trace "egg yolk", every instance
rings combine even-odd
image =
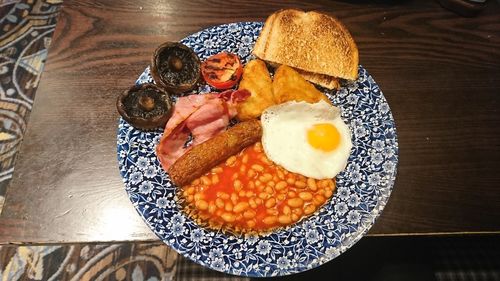
[[[309,144],[313,147],[320,150],[327,152],[331,151],[338,147],[340,142],[340,133],[334,125],[327,123],[318,123],[320,124],[315,124],[310,128],[308,129],[307,134],[307,139]]]

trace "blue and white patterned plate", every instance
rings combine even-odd
[[[155,153],[155,148],[162,135],[162,130],[151,132],[143,132],[134,128],[121,119],[119,123],[117,140],[119,167],[130,199],[141,216],[158,237],[181,254],[200,264],[219,271],[242,276],[276,276],[292,274],[314,268],[335,258],[356,243],[370,228],[388,201],[394,183],[398,158],[398,146],[395,124],[388,104],[377,84],[364,68],[359,66],[359,80],[344,85],[336,94],[326,93],[333,103],[342,109],[342,117],[351,129],[353,145],[347,168],[337,176],[337,190],[332,199],[312,216],[290,227],[265,235],[244,238],[202,228],[183,213],[176,197],[176,188],[161,167]],[[215,26],[194,34],[181,41],[190,47],[203,59],[222,51],[237,53],[244,62],[248,61],[255,41],[262,27],[262,22],[246,22]],[[137,80],[138,84],[152,82],[148,68]],[[201,91],[209,91],[205,86]]]

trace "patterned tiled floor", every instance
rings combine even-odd
[[[145,243],[141,244],[126,243],[122,244],[70,245],[35,246],[0,246],[0,280],[18,281],[25,280],[120,280],[146,281],[174,280],[176,263],[172,257],[174,253],[162,243]]]

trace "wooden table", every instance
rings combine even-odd
[[[496,1],[489,1],[489,7],[477,18],[462,18],[440,7],[437,2],[407,1],[391,4],[337,2],[329,0],[284,2],[280,1],[210,1],[160,0],[138,3],[131,1],[65,1],[50,49],[47,64],[37,93],[34,107],[0,220],[0,243],[33,243],[139,241],[157,239],[138,215],[128,199],[118,171],[116,151],[116,131],[119,116],[115,108],[116,96],[131,85],[147,65],[154,48],[166,40],[179,40],[187,35],[212,25],[241,21],[261,21],[272,12],[287,5],[308,10],[315,9],[332,12],[346,24],[357,42],[360,52],[360,62],[375,78],[388,100],[397,124],[400,148],[400,159],[396,184],[388,205],[368,235],[444,234],[455,233],[498,233],[500,229],[500,8]]]

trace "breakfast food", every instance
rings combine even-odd
[[[239,89],[247,89],[252,94],[246,100],[238,104],[237,109],[237,118],[240,120],[247,120],[260,117],[263,110],[270,106],[275,104],[275,102],[272,90],[272,81],[268,70],[264,62],[258,59],[249,61],[244,68],[243,73],[243,77],[239,85]]]
[[[275,71],[274,78],[272,85],[274,98],[277,103],[278,104],[290,101],[303,101],[311,103],[315,103],[321,100],[331,103],[325,95],[308,82],[294,70],[286,65],[282,65]]]
[[[182,187],[180,192],[186,203],[184,207],[189,216],[199,223],[215,229],[224,229],[239,233],[260,233],[270,231],[278,227],[284,227],[290,225],[315,212],[332,196],[335,189],[335,183],[332,179],[317,180],[292,173],[275,164],[268,159],[263,151],[261,144],[258,142],[228,159],[188,185]]]
[[[349,32],[339,20],[331,16],[314,11],[306,12],[294,9],[286,9],[274,13],[268,17],[253,50],[253,54],[259,58],[274,64],[285,65],[311,73],[306,75],[312,81],[326,87],[335,82],[322,83],[322,79],[316,79],[315,74],[326,75],[334,79],[339,78],[353,80],[357,79],[358,63],[359,59],[357,46]]]
[[[194,179],[202,175],[221,162],[233,155],[238,153],[244,148],[260,140],[263,132],[259,120],[251,120],[239,123],[220,134],[198,145],[193,147],[179,158],[168,170],[171,179],[177,186],[182,186],[190,182]]]
[[[184,92],[191,90],[195,87],[200,78],[200,66],[201,62],[196,54],[193,50],[181,43],[175,42],[166,42],[158,47],[153,54],[150,71],[155,83],[167,90],[178,94]]]
[[[334,77],[322,74],[317,74],[309,72],[299,69],[295,68],[294,70],[298,72],[303,78],[310,82],[331,90],[340,88],[340,83],[339,79]]]
[[[212,56],[208,58],[202,63],[201,68],[201,72],[204,79],[208,84],[218,89],[227,89],[231,88],[237,84],[241,77],[243,70],[241,62],[238,56],[231,53],[223,52]]]
[[[124,92],[118,97],[116,106],[119,113],[126,121],[136,128],[144,130],[149,130],[165,126],[171,115],[172,109],[172,104],[168,94],[154,84],[142,84],[144,85],[134,86]]]
[[[289,102],[270,107],[263,112],[261,119],[263,130],[262,143],[267,157],[277,164],[292,172],[316,179],[330,179],[334,177],[345,168],[352,146],[350,130],[340,117],[340,110],[323,101],[313,104],[302,102]]]
[[[340,117],[340,109],[332,105],[328,97],[307,80],[330,89],[340,87],[339,79],[357,79],[358,57],[356,45],[347,31],[335,18],[315,12],[304,12],[297,10],[284,10],[275,13],[268,18],[253,51],[259,59],[250,60],[244,67],[236,54],[222,52],[209,57],[202,64],[192,49],[180,43],[168,42],[157,48],[152,59],[151,74],[157,84],[132,88],[128,97],[134,97],[134,103],[126,100],[135,115],[153,117],[155,126],[164,126],[163,136],[156,147],[156,155],[161,165],[176,188],[183,208],[192,219],[211,228],[229,230],[239,233],[266,232],[293,224],[317,211],[335,192],[335,176],[345,168],[352,147],[350,130]],[[238,89],[204,94],[180,94],[194,89],[198,82],[206,82],[211,90]],[[178,95],[173,106],[165,89]],[[155,119],[159,108],[163,109],[161,123]],[[269,72],[266,63],[275,66],[274,74]],[[136,96],[135,92],[146,90],[144,96]],[[139,114],[134,112],[138,109],[143,111]],[[137,128],[150,128],[143,125]],[[154,96],[148,92],[159,94]]]
[[[171,165],[189,149],[205,141],[226,130],[230,119],[236,115],[236,104],[247,98],[251,94],[245,90],[238,90],[236,91],[228,90],[221,93],[214,93],[199,95],[190,95],[179,98],[174,107],[174,112],[165,127],[164,133],[156,149],[157,156],[164,170],[168,171]],[[188,147],[184,147],[191,134],[192,138],[192,144]]]

